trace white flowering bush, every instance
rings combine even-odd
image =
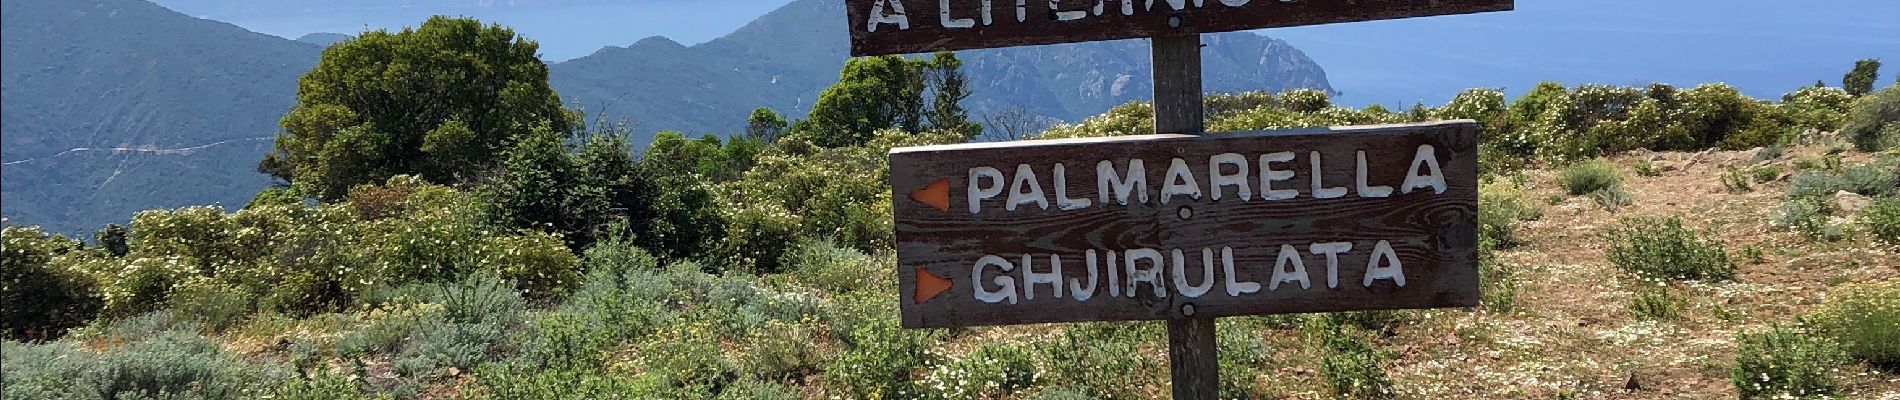
[[[79,242],[55,235],[50,235],[36,227],[22,227],[6,226],[0,233],[0,301],[0,339],[54,339],[68,329],[80,326],[97,314],[102,305],[94,278],[72,268],[69,263],[54,261],[60,258],[76,257],[80,247]]]
[[[1736,361],[1731,373],[1731,379],[1742,399],[1771,398],[1805,398],[1835,394],[1838,389],[1834,376],[1844,364],[1845,357],[1836,343],[1802,329],[1777,326],[1763,331],[1742,334],[1737,340]]]

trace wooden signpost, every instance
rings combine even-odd
[[[1213,318],[1237,315],[1472,306],[1478,304],[1476,197],[1477,131],[1473,121],[1204,135],[1199,33],[1511,10],[1511,0],[847,0],[853,55],[862,56],[1146,37],[1153,44],[1156,135],[898,148],[890,154],[903,324],[910,328],[1117,320],[1166,320],[1169,328],[1170,365],[1175,399],[1216,399],[1219,391]]]

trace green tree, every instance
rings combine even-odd
[[[564,140],[564,135],[545,129],[535,129],[521,138],[505,153],[501,173],[482,189],[494,217],[508,226],[529,228],[560,235],[571,249],[580,250],[589,247],[604,234],[617,234],[602,231],[615,219],[625,215],[628,210],[645,206],[640,188],[644,181],[637,175],[624,129],[610,130],[588,136],[576,146]]]
[[[929,129],[961,133],[966,138],[973,138],[982,132],[983,127],[971,121],[968,113],[960,104],[970,96],[965,75],[961,70],[962,63],[953,52],[942,51],[934,54],[932,59],[924,67],[927,81],[933,91],[934,95],[928,115]]]
[[[474,19],[435,17],[414,29],[365,31],[359,38],[326,48],[317,66],[300,79],[297,105],[283,117],[274,150],[259,165],[260,171],[308,189],[306,193],[327,200],[338,200],[354,185],[381,182],[397,174],[416,174],[437,183],[461,183],[494,166],[498,155],[511,146],[512,139],[537,128],[559,133],[569,132],[578,117],[563,108],[557,94],[547,84],[547,66],[537,57],[538,45],[499,25],[484,25]]]
[[[1856,101],[1846,118],[1847,121],[1841,132],[1851,139],[1859,150],[1871,152],[1900,147],[1900,86],[1895,86],[1863,97]]]
[[[1874,86],[1878,80],[1878,72],[1882,63],[1877,59],[1864,59],[1856,62],[1855,66],[1843,78],[1843,86],[1851,95],[1859,96],[1872,93]]]
[[[862,143],[868,140],[876,130],[895,127],[912,132],[920,131],[923,120],[923,93],[926,85],[918,65],[896,56],[881,56],[850,59],[843,68],[839,82],[824,90],[807,118],[794,123],[791,134],[822,147],[843,147]]]
[[[776,142],[786,128],[788,124],[784,117],[769,108],[759,107],[754,110],[748,119],[746,138],[768,144]]]

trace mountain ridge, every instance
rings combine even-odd
[[[294,104],[298,78],[316,64],[323,47],[348,35],[313,34],[294,41],[172,11],[144,0],[10,0],[4,3],[4,148],[0,160],[6,179],[0,186],[1,213],[13,223],[38,224],[56,232],[79,233],[124,220],[140,210],[209,204],[238,208],[272,181],[254,170],[256,162],[272,148],[270,140],[246,140],[275,135],[279,118]],[[582,108],[593,118],[632,121],[640,147],[658,130],[720,135],[741,132],[752,109],[767,106],[795,119],[803,116],[822,90],[835,82],[849,51],[841,1],[799,0],[773,11],[717,39],[689,47],[666,37],[644,37],[625,46],[607,46],[583,58],[550,64],[550,82],[570,107]],[[1020,107],[1045,116],[1073,120],[1148,95],[1147,48],[1140,40],[962,52],[974,96],[964,103],[978,117],[987,110]],[[1209,35],[1207,57],[1209,90],[1278,90],[1296,87],[1330,88],[1319,65],[1283,42],[1248,33]],[[152,151],[214,145],[188,152]]]

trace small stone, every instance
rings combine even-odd
[[[1642,389],[1641,385],[1637,378],[1636,374],[1632,373],[1626,378],[1626,381],[1623,386],[1623,389],[1627,391],[1637,391]]]

